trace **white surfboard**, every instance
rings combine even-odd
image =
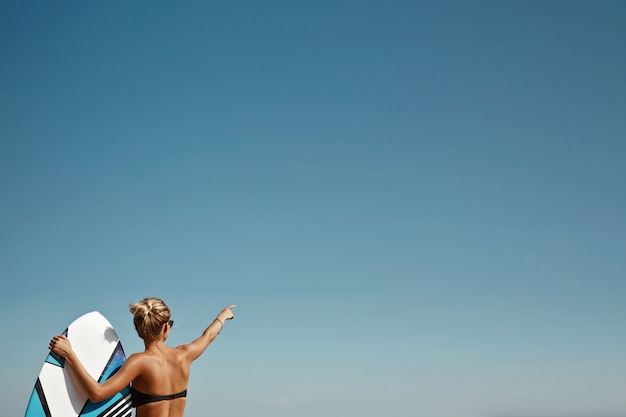
[[[109,399],[93,404],[74,383],[69,374],[68,370],[64,368],[64,360],[50,351],[41,370],[32,393],[26,412],[24,417],[131,417],[130,391],[128,387]],[[64,333],[68,338],[79,359],[92,377],[101,383],[105,381],[121,367],[126,358],[120,341],[115,331],[109,322],[98,312],[94,311],[81,316],[70,324]]]

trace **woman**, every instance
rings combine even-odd
[[[182,417],[186,401],[186,394],[191,362],[199,357],[220,332],[226,320],[234,319],[232,311],[235,305],[228,306],[220,312],[216,318],[205,330],[201,336],[189,344],[182,345],[176,348],[169,347],[165,343],[169,335],[173,322],[170,318],[170,310],[164,302],[157,298],[147,298],[129,306],[134,318],[134,324],[138,334],[144,340],[145,351],[130,356],[116,374],[102,384],[93,379],[85,369],[74,352],[68,339],[62,335],[55,336],[50,343],[50,349],[65,359],[65,364],[90,400],[96,402],[110,398],[130,384],[132,403],[136,410],[136,417]]]

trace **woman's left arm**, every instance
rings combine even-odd
[[[117,373],[100,385],[87,371],[76,355],[72,348],[69,340],[64,335],[57,335],[51,341],[49,346],[52,351],[65,359],[65,365],[89,399],[93,402],[98,402],[109,398],[119,392],[127,386],[139,375],[141,366],[136,355],[132,355],[124,363]]]

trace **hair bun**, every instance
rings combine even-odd
[[[164,324],[167,323],[170,318],[170,311],[166,304],[161,299],[155,298],[146,298],[129,306],[129,310],[134,316],[134,324],[139,336],[145,339],[155,339],[160,333]]]

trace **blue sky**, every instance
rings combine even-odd
[[[431,2],[392,1],[52,2],[5,0],[0,3],[0,275],[5,283],[0,306],[5,334],[0,398],[7,415],[22,415],[51,337],[82,313],[99,309],[117,329],[128,354],[143,348],[133,329],[128,304],[146,296],[160,296],[171,306],[176,323],[169,342],[180,345],[196,337],[224,305],[237,304],[236,318],[192,369],[186,416],[284,417],[614,417],[626,415],[626,256],[626,116],[626,3],[617,1]]]

